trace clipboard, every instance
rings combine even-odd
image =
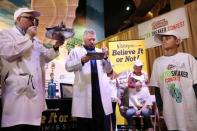
[[[104,57],[105,53],[101,52],[89,52],[85,55],[90,56],[91,56],[91,59],[101,60],[105,58]]]

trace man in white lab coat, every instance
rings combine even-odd
[[[91,29],[87,29],[84,33],[84,45],[81,47],[77,47],[70,52],[65,64],[66,70],[70,72],[74,71],[75,75],[73,90],[72,116],[77,117],[79,130],[90,131],[110,131],[110,118],[109,116],[112,112],[111,95],[111,91],[109,85],[109,80],[106,75],[113,72],[111,65],[108,59],[107,60],[108,54],[108,49],[103,47],[103,50],[95,48],[95,41],[96,35],[95,31]],[[105,54],[104,59],[97,60],[92,58],[92,57],[87,55],[86,56],[87,52],[104,52]]]
[[[64,39],[58,34],[57,41],[53,47],[54,48],[47,49],[41,44],[39,40],[35,37],[37,33],[37,28],[36,23],[39,19],[35,18],[40,16],[39,12],[26,8],[20,8],[14,12],[14,16],[15,26],[11,29],[0,31],[0,59],[1,75],[2,97],[2,119],[1,126],[3,131],[39,131],[40,127],[42,111],[45,110],[45,91],[43,81],[43,70],[44,65],[43,61],[48,61],[54,59],[58,54],[58,47],[64,43]]]

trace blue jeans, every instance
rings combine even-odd
[[[147,108],[146,108],[142,110],[140,115],[143,116],[144,127],[142,128],[147,129],[152,127],[152,125],[150,120],[150,116],[152,113],[151,109]],[[127,120],[129,128],[130,127],[132,126],[133,117],[136,113],[137,110],[133,108],[129,108],[126,112],[126,118]],[[136,129],[141,128],[140,121],[139,122],[136,118],[136,126],[138,128]]]

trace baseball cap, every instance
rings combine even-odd
[[[24,7],[25,8],[20,8],[15,11],[14,14],[14,20],[15,22],[17,18],[23,13],[30,13],[35,17],[39,17],[40,16],[40,12],[34,10]]]
[[[157,33],[159,34],[154,35],[154,41],[158,43],[161,43],[161,40],[162,36],[171,36],[171,35],[176,37],[176,38],[180,40],[180,44],[182,41],[182,40],[178,32],[174,30],[172,30],[167,32],[161,33]]]
[[[134,63],[135,66],[143,66],[143,62],[141,60],[137,59]]]

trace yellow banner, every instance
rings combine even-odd
[[[112,64],[113,69],[118,73],[128,70],[133,70],[133,62],[138,59],[139,59],[144,62],[143,71],[147,72],[147,66],[146,55],[146,51],[145,47],[144,40],[129,40],[127,41],[121,41],[109,42],[109,57]]]
[[[130,40],[126,41],[123,41],[109,42],[109,58],[112,64],[112,66],[116,73],[118,73],[130,70],[131,72],[133,69],[133,64],[135,60],[139,59],[144,62],[142,63],[144,64],[143,69],[144,72],[147,72],[147,68],[146,51],[144,41],[145,40]],[[116,107],[117,125],[124,125],[127,123],[125,119],[120,114],[118,106]]]

